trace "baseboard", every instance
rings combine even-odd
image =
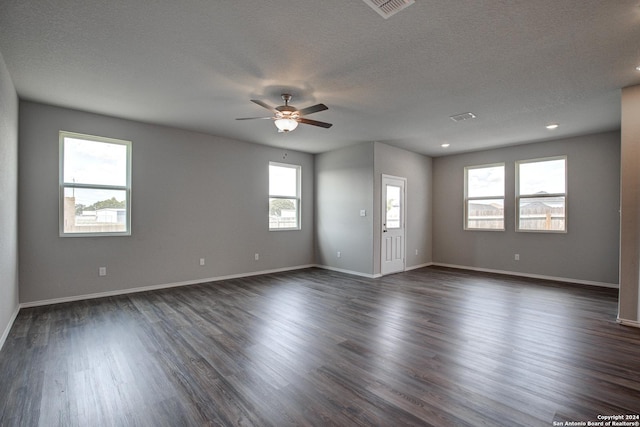
[[[427,267],[434,265],[432,262],[428,262],[430,263],[426,263],[414,266],[408,267],[405,268],[405,271],[409,271],[422,268]]]
[[[373,274],[369,274],[356,271],[338,268],[325,265],[316,265],[315,267],[332,271],[364,277],[369,278],[374,278],[372,279],[383,277],[383,275],[379,273]],[[430,266],[434,264],[430,262],[414,266],[409,267],[405,267],[405,271],[409,271]]]
[[[315,267],[314,263],[307,265],[303,265],[245,273],[198,279],[186,281],[162,284],[96,293],[44,300],[29,302],[20,304],[20,308],[28,308],[56,304],[84,300],[114,296],[178,287],[233,279],[296,270]]]
[[[3,347],[9,334],[12,327],[19,313],[20,308],[19,304],[15,309],[15,310],[10,319],[4,331],[0,337],[0,349],[1,351]]]
[[[541,275],[510,271],[474,267],[459,265],[440,263],[436,262],[431,265],[436,266],[483,272],[500,274],[523,277],[554,281],[561,282],[578,284],[619,289],[619,284],[614,284],[602,282],[591,281],[576,279],[560,277]]]
[[[362,277],[371,278],[378,278],[382,276],[379,274],[369,274],[356,271],[338,268],[325,265],[315,265],[315,267],[327,270],[334,271],[347,274],[354,275]]]
[[[617,318],[617,322],[622,325],[627,326],[633,327],[640,328],[640,322],[638,321],[629,320],[625,319]]]
[[[199,279],[118,290],[88,294],[22,303],[17,308],[9,324],[0,339],[0,350],[4,343],[20,309],[84,300],[129,294],[133,293],[157,290],[225,280],[282,272],[291,271],[314,267],[367,278],[381,278],[381,274],[370,274],[318,264],[303,265],[245,273]],[[431,262],[406,268],[405,271],[409,271],[430,266],[436,266],[484,272],[516,276],[563,282],[613,288],[619,288],[619,284],[614,284],[557,277],[500,270],[441,263]],[[631,325],[629,320],[619,319],[619,323]]]

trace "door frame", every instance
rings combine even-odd
[[[406,247],[407,225],[407,206],[408,202],[407,197],[407,178],[383,173],[380,180],[381,186],[379,205],[381,214],[380,221],[380,239],[379,243],[380,253],[380,276],[386,275],[383,271],[384,259],[385,253],[383,233],[384,225],[386,217],[385,179],[399,180],[403,182],[402,207],[401,212],[403,228],[402,242],[403,260],[402,264],[403,264],[402,270],[386,274],[392,274],[403,271],[406,271]]]

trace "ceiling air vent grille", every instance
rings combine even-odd
[[[451,116],[449,118],[455,122],[458,122],[476,118],[476,115],[470,112],[466,112],[466,113],[459,114]]]
[[[386,19],[409,6],[415,2],[415,0],[363,0],[364,2],[377,12],[381,16]]]

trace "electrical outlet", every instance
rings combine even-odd
[[[99,276],[105,276],[107,275],[106,268],[107,267],[99,267]]]
[[[514,259],[515,261],[519,261],[520,259],[520,255],[518,254],[514,254]]]
[[[415,251],[415,255],[417,256],[419,252],[417,248]]]
[[[255,253],[254,258],[257,262],[259,259],[259,253]]]
[[[204,258],[200,258],[199,263],[200,266],[204,266],[205,264],[205,260]]]
[[[341,258],[341,253],[339,250],[337,253],[337,258]]]
[[[365,217],[366,215],[366,211],[367,210],[364,209],[360,210],[360,215],[361,217]]]

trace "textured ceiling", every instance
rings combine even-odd
[[[362,1],[160,0],[1,0],[0,5],[0,48],[20,98],[313,153],[328,151],[364,141],[378,141],[434,156],[617,129],[620,125],[620,88],[640,84],[640,13],[639,0],[462,0],[450,1],[420,0],[385,21]],[[308,117],[335,124],[330,130],[302,125],[289,134],[279,134],[269,120],[237,121],[233,118],[268,115],[268,111],[248,101],[254,97],[278,106],[283,91],[294,94],[292,105],[301,108],[321,101],[330,109]],[[456,123],[448,116],[471,111],[478,118]],[[551,132],[544,126],[557,121],[561,127]]]

